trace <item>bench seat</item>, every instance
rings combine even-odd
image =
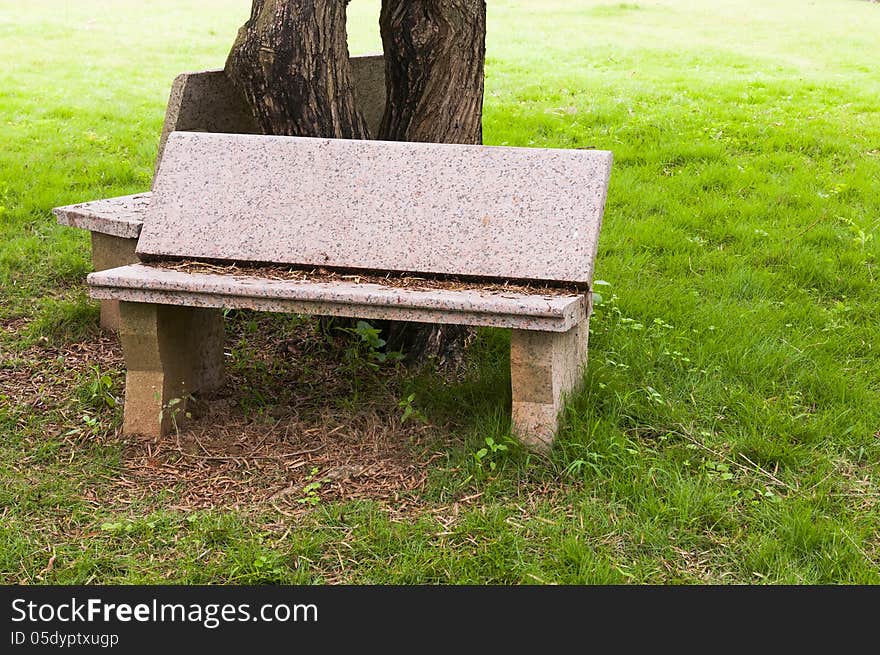
[[[141,193],[59,207],[53,210],[59,224],[124,239],[138,239],[142,228],[144,216],[152,201],[152,192]]]
[[[197,273],[141,264],[135,264],[89,274],[88,281],[92,298],[210,308],[240,309],[320,315],[495,327],[562,332],[567,331],[587,317],[587,302],[585,294],[541,294],[467,288],[415,288],[359,282],[352,279],[316,280],[283,280],[240,275]]]

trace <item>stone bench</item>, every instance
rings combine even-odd
[[[163,435],[190,394],[214,388],[221,382],[223,365],[222,310],[229,308],[511,328],[512,430],[526,443],[539,449],[552,443],[565,396],[577,386],[586,362],[591,281],[611,165],[611,152],[518,148],[175,132],[169,138],[136,246],[140,263],[89,274],[88,281],[93,298],[119,301],[120,331],[127,369],[123,432]],[[218,274],[191,262],[236,262],[235,274]],[[278,274],[264,272],[269,263]]]
[[[260,132],[246,104],[234,88],[222,69],[180,74],[173,82],[160,138],[156,166],[160,164],[168,136],[174,131],[253,134]],[[89,230],[91,234],[93,269],[97,271],[137,262],[135,248],[146,209],[153,195],[148,191],[138,194],[59,207],[53,210],[60,224]],[[372,131],[378,133],[385,105],[384,57],[380,55],[366,55],[351,58],[357,101]],[[101,301],[101,327],[108,330],[119,330],[118,302],[111,300]]]

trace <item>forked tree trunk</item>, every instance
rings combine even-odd
[[[369,130],[355,102],[345,23],[347,0],[253,0],[251,19],[241,28],[226,65],[226,72],[245,97],[266,134],[351,138],[370,138]],[[378,138],[385,140],[481,144],[486,22],[486,0],[383,0],[380,21],[386,64],[387,105]],[[403,349],[412,359],[423,360],[432,356],[449,363],[458,362],[471,331],[459,326],[436,326],[408,323],[386,324],[390,349]]]
[[[356,105],[347,41],[346,20],[347,0],[253,0],[250,19],[240,30],[226,62],[226,73],[246,99],[264,134],[337,138],[370,138],[369,130],[362,114]]]

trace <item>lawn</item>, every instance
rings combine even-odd
[[[310,319],[234,312],[229,315],[228,383],[182,430],[157,443],[120,437],[123,365],[116,339],[97,329],[98,312],[83,283],[90,268],[88,234],[55,225],[52,207],[148,189],[170,82],[180,72],[221,66],[250,2],[145,0],[22,3],[0,0],[0,507],[0,583],[795,583],[880,583],[880,270],[880,4],[861,1],[656,0],[635,2],[490,0],[484,132],[487,144],[612,150],[615,160],[597,263],[602,296],[591,325],[590,361],[583,392],[571,400],[552,456],[531,456],[511,442],[505,332],[483,330],[458,375],[375,364],[369,350],[341,331],[323,333]],[[351,2],[351,50],[355,54],[378,51],[377,1]]]

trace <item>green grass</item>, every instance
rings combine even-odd
[[[70,365],[70,350],[99,342],[96,305],[86,297],[83,280],[90,267],[87,234],[56,226],[49,210],[60,205],[148,188],[169,84],[178,72],[221,66],[248,2],[40,2],[26,6],[0,0],[0,324],[0,381],[16,381],[0,393],[0,580],[46,583],[178,582],[183,583],[880,583],[880,296],[877,292],[880,214],[880,74],[876,69],[880,5],[856,0],[581,2],[490,1],[485,138],[491,144],[613,150],[615,161],[596,275],[610,284],[592,322],[590,361],[584,392],[572,400],[551,459],[534,458],[510,443],[505,333],[485,330],[473,352],[469,376],[452,382],[430,374],[381,380],[363,366],[349,396],[325,401],[354,407],[383,383],[400,400],[415,392],[415,408],[440,429],[427,448],[435,453],[414,510],[401,519],[392,500],[321,500],[293,519],[267,505],[189,511],[174,487],[154,503],[99,502],[124,471],[125,447],[114,435],[120,408],[107,398],[122,390],[119,364],[109,364],[107,384],[92,386],[105,371]],[[376,2],[353,0],[351,39],[354,54],[379,50]],[[257,369],[244,351],[232,361],[253,384],[252,406],[270,403],[277,368]],[[489,437],[510,448],[474,458]]]

